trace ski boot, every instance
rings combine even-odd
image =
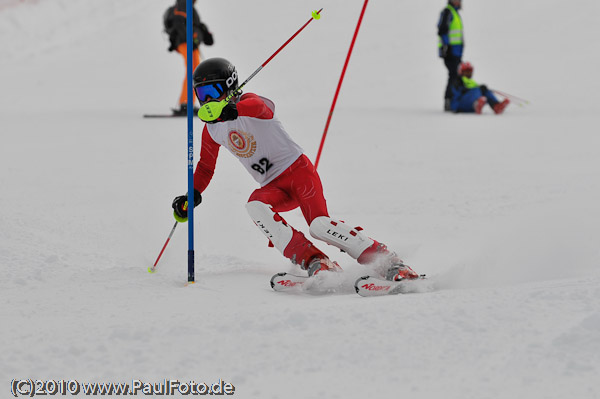
[[[394,281],[399,281],[405,279],[415,279],[421,277],[408,266],[405,265],[395,252],[391,252],[386,245],[373,240],[374,241],[373,245],[365,250],[357,260],[361,264],[370,264],[379,270],[379,273],[384,275],[387,280]]]
[[[332,261],[327,257],[314,257],[308,264],[307,270],[309,277],[316,275],[322,271],[332,271],[337,272],[342,270],[338,263],[334,261]]]
[[[474,102],[474,109],[476,114],[481,114],[483,108],[487,102],[487,101],[486,97],[482,96]]]
[[[412,268],[404,264],[398,257],[394,255],[391,259],[392,265],[388,268],[385,276],[386,280],[395,281],[400,281],[406,279],[416,279],[420,277]]]
[[[501,114],[503,113],[505,108],[507,107],[510,102],[509,99],[504,99],[502,102],[498,103],[493,106],[493,110],[495,113],[496,114]]]

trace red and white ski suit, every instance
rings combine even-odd
[[[240,161],[261,187],[251,194],[246,207],[252,219],[274,246],[286,257],[305,268],[313,257],[327,257],[300,232],[290,227],[278,213],[300,208],[313,236],[343,250],[361,263],[369,263],[377,253],[385,250],[385,246],[360,233],[361,228],[352,228],[341,221],[330,219],[320,178],[314,166],[301,149],[290,137],[274,113],[275,107],[272,101],[251,93],[243,95],[237,103],[238,119],[205,125],[203,130],[200,157],[194,175],[194,188],[202,193],[206,189],[213,176],[220,147],[224,146]]]

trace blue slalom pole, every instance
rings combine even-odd
[[[187,52],[187,113],[188,129],[187,142],[188,172],[188,242],[188,283],[194,283],[195,279],[194,262],[194,225],[193,221],[194,207],[194,180],[193,175],[194,171],[193,156],[194,147],[193,142],[193,96],[192,81],[193,69],[192,71],[193,61],[193,0],[186,0],[186,28],[187,32],[186,36]]]

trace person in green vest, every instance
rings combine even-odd
[[[477,114],[481,114],[484,106],[487,104],[491,107],[495,114],[501,114],[508,105],[510,100],[505,99],[501,102],[497,99],[492,90],[488,89],[486,85],[477,83],[472,77],[474,68],[470,62],[462,62],[458,69],[458,78],[454,83],[452,89],[453,95],[451,103],[451,111],[456,113],[461,112],[473,112]]]
[[[452,98],[452,89],[453,83],[458,79],[457,70],[461,62],[464,48],[463,26],[462,19],[458,12],[461,8],[461,0],[449,0],[447,5],[442,11],[438,23],[438,52],[448,70],[448,79],[444,99],[444,111],[451,111],[450,105]]]

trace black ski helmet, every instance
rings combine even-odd
[[[221,83],[228,96],[238,88],[238,75],[235,66],[227,60],[223,58],[210,58],[201,62],[195,70],[193,74],[193,84],[194,88],[212,83]]]

